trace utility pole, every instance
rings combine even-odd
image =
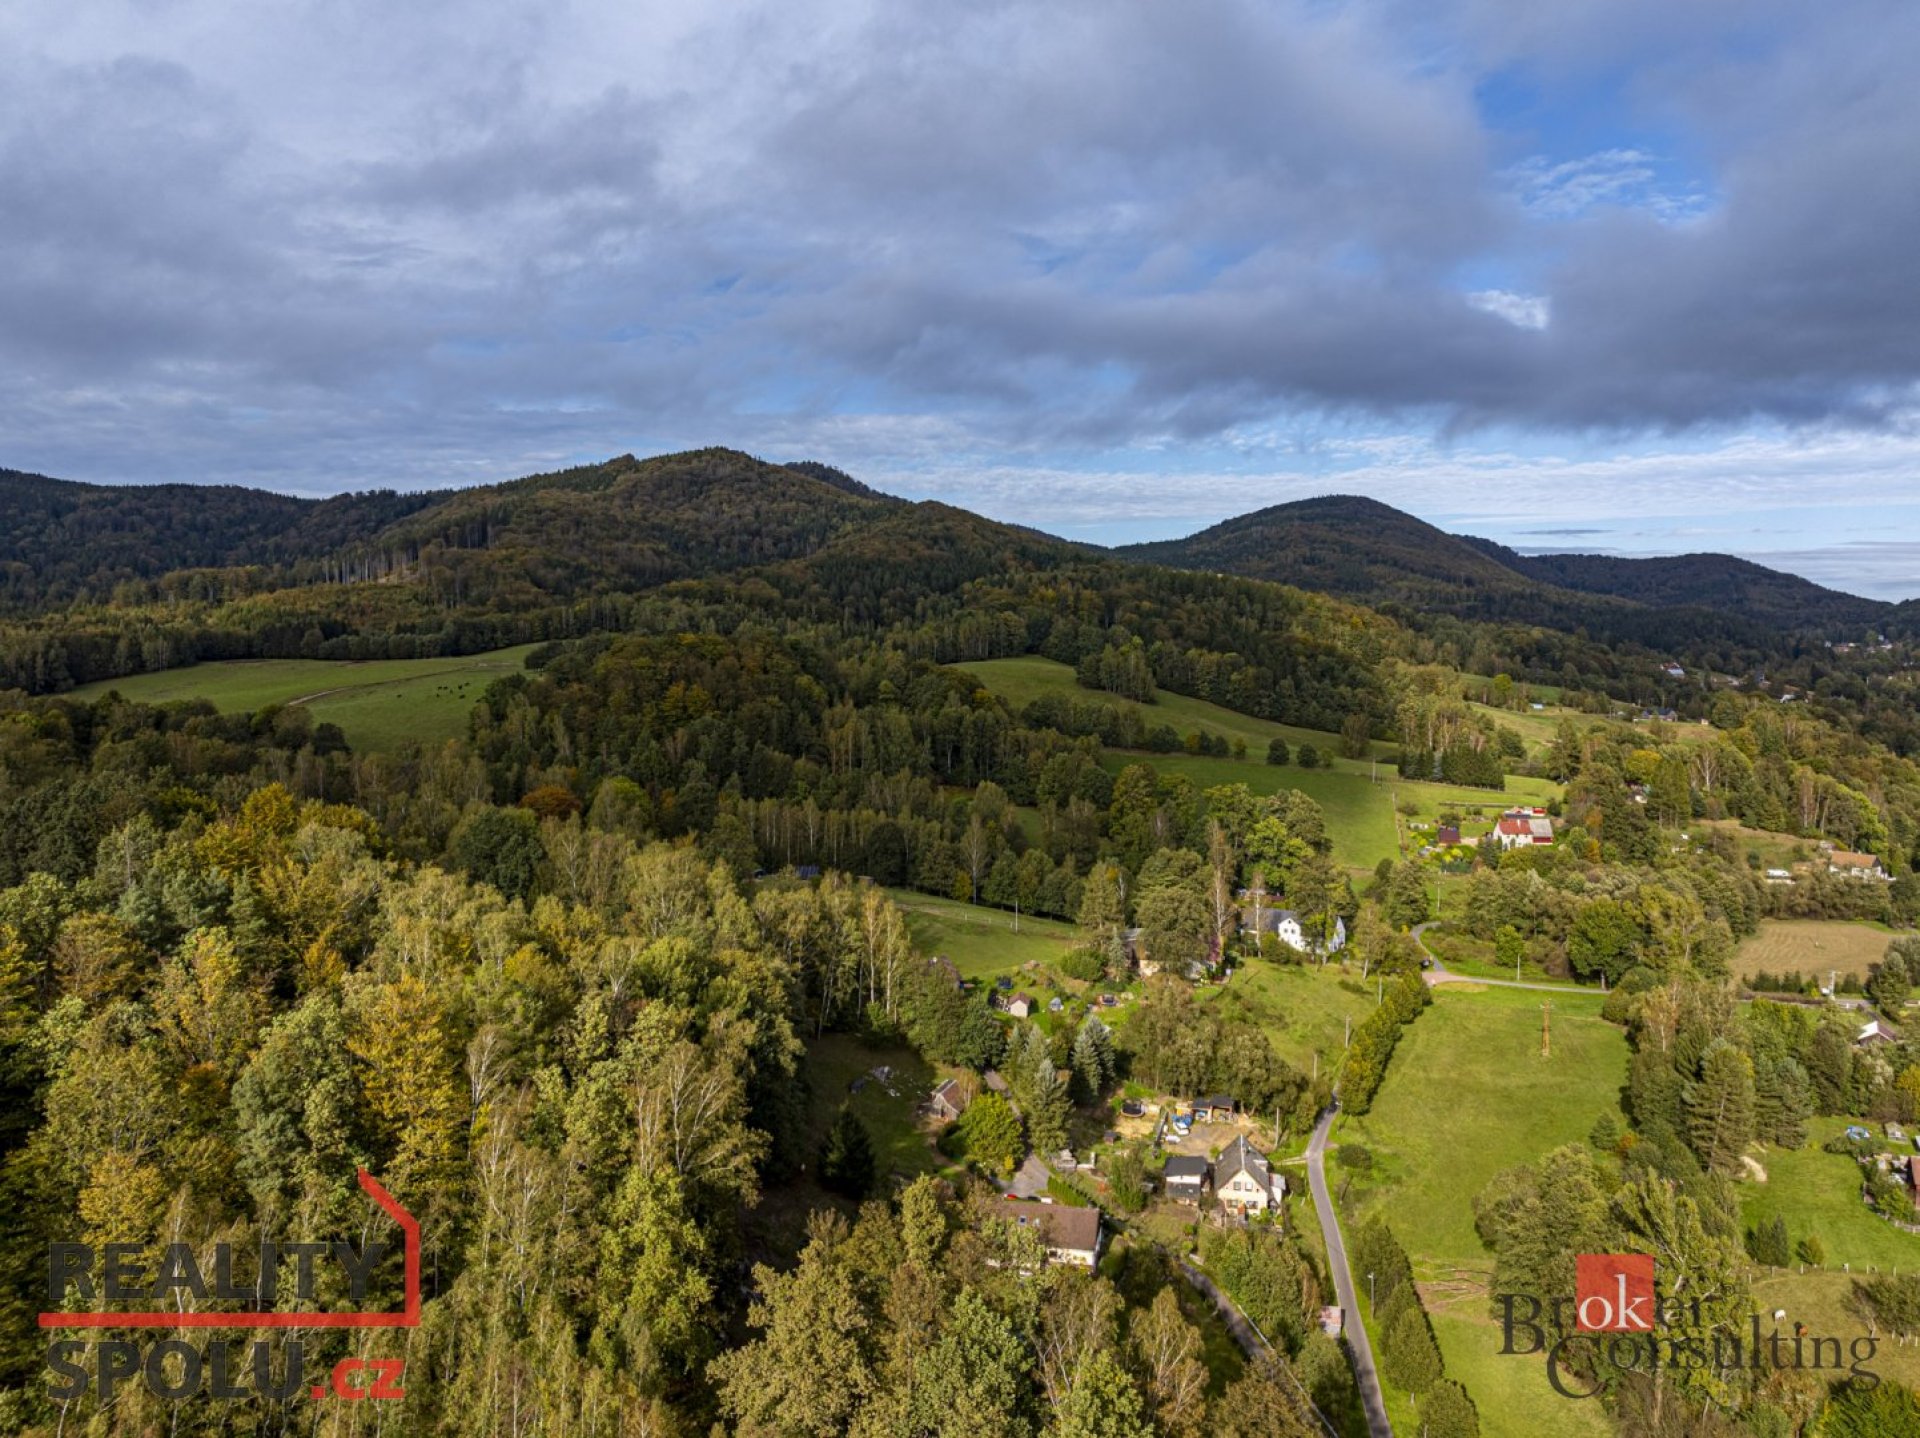
[[[1550,1017],[1551,999],[1543,1001],[1543,1014],[1542,1047],[1541,1055],[1544,1060],[1550,1057]]]

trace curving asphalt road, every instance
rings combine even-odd
[[[1393,1431],[1384,1404],[1370,1343],[1359,1309],[1344,1242],[1324,1174],[1324,1151],[1330,1128],[1338,1109],[1337,1100],[1320,1115],[1306,1152],[1310,1189],[1326,1247],[1328,1263],[1340,1304],[1348,1318],[1345,1334],[1371,1438],[1392,1438]]]

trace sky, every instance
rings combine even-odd
[[[233,482],[304,494],[481,483],[603,458],[714,445],[833,463],[877,486],[1100,542],[1165,537],[1290,498],[1357,492],[1524,549],[1738,553],[1876,598],[1920,595],[1920,10],[1905,0],[1357,0],[1074,0],[941,6],[870,3],[661,5],[638,0],[274,0],[9,0],[0,10],[0,465],[85,480]]]

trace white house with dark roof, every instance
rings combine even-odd
[[[1244,1216],[1266,1213],[1280,1202],[1285,1192],[1285,1176],[1273,1173],[1267,1157],[1254,1149],[1242,1135],[1228,1145],[1212,1167],[1212,1185],[1216,1200],[1229,1211]]]

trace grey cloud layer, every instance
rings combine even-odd
[[[1920,132],[1920,15],[1909,6],[1562,6],[1257,3],[736,6],[525,5],[302,3],[249,13],[207,0],[86,6],[13,0],[0,29],[0,461],[91,474],[251,478],[296,485],[442,482],[630,444],[823,438],[936,433],[975,453],[1202,438],[1288,413],[1380,414],[1416,426],[1628,431],[1775,419],[1903,425],[1920,375],[1919,205],[1911,138]],[[1618,69],[1624,120],[1685,136],[1711,204],[1638,203],[1641,161],[1604,157],[1552,204],[1516,191],[1585,155],[1552,153],[1481,114],[1476,90],[1498,71],[1597,84],[1590,62]]]

